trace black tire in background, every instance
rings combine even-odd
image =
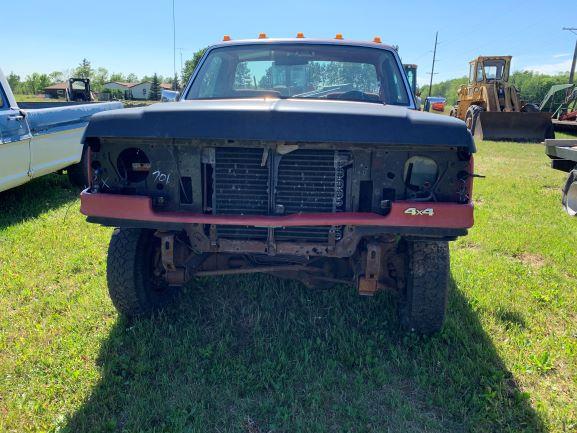
[[[406,282],[404,291],[400,294],[399,309],[400,322],[403,329],[423,334],[431,334],[439,331],[443,326],[446,308],[450,270],[449,249],[447,241],[411,241],[406,243]]]
[[[533,103],[528,103],[521,107],[521,112],[540,112],[539,106]]]
[[[577,168],[574,168],[569,174],[564,187],[562,191],[562,203],[563,207],[567,213],[571,216],[577,216]]]
[[[484,111],[483,108],[477,105],[471,105],[468,109],[465,118],[465,122],[470,130],[472,135],[474,135],[479,118],[480,114]]]
[[[113,303],[119,313],[130,318],[148,315],[163,308],[173,300],[179,288],[169,286],[164,277],[164,269],[162,265],[160,253],[160,239],[154,235],[154,231],[145,229],[116,229],[111,238],[108,251],[107,266],[107,278],[109,293]]]
[[[84,188],[88,187],[89,182],[88,175],[88,168],[87,164],[88,154],[89,149],[85,146],[82,153],[81,161],[78,163],[71,166],[66,169],[67,173],[70,183],[76,187],[84,189]]]

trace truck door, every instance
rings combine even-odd
[[[29,181],[30,155],[30,131],[26,120],[23,114],[17,109],[11,108],[0,84],[0,191],[6,190]]]

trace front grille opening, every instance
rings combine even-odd
[[[216,227],[217,237],[222,238],[237,240],[242,240],[249,241],[253,240],[258,241],[263,241],[267,239],[268,229],[262,227],[258,227],[234,225],[217,225]]]
[[[275,239],[279,241],[308,242],[328,243],[329,234],[331,227],[327,226],[303,226],[301,227],[293,227],[279,228],[275,229]]]
[[[330,213],[346,210],[346,196],[347,172],[351,159],[351,152],[320,149],[299,149],[284,155],[277,154],[265,148],[250,148],[225,147],[214,149],[214,168],[211,173],[213,198],[212,210],[214,214],[225,215],[286,215],[304,213]],[[327,243],[330,237],[331,227],[286,227],[274,229],[272,233],[274,240],[286,242],[291,241],[319,243]],[[266,229],[242,226],[217,226],[217,236],[221,238],[255,240],[266,240],[270,234]],[[209,176],[205,176],[207,186]]]
[[[287,214],[296,213],[335,212],[337,182],[339,190],[339,205],[342,204],[344,181],[344,170],[337,171],[335,160],[336,156],[334,151],[302,149],[283,156],[278,167],[278,178],[276,188],[276,205],[281,204]]]
[[[373,181],[360,181],[359,204],[359,212],[371,212],[372,210],[373,183]]]
[[[180,203],[187,205],[193,204],[193,198],[192,181],[191,177],[186,176],[180,178]]]
[[[202,164],[202,181],[203,203],[203,213],[212,213],[213,207],[213,169],[212,165],[208,164]]]
[[[269,195],[269,166],[264,152],[269,152],[262,148],[234,148],[216,148],[215,154],[214,183],[213,188],[215,200],[214,207],[214,213],[224,215],[269,215],[270,200]]]

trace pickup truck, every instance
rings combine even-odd
[[[551,158],[551,164],[552,168],[569,173],[562,191],[562,205],[566,212],[571,216],[577,216],[577,139],[547,139],[545,143],[546,154]]]
[[[23,109],[19,107],[3,74],[0,69],[0,192],[18,186],[43,175],[67,169],[71,181],[78,185],[86,185],[84,165],[81,161],[86,153],[83,149],[82,138],[84,130],[91,116],[98,112],[122,108],[121,103],[87,104],[38,109]]]
[[[116,227],[108,249],[107,280],[112,301],[121,314],[131,317],[149,314],[173,301],[180,287],[201,276],[261,273],[298,280],[312,288],[324,288],[337,284],[352,284],[362,296],[389,289],[397,294],[401,327],[420,333],[437,332],[443,324],[450,273],[448,242],[466,234],[473,223],[472,189],[474,141],[464,122],[457,119],[418,111],[405,72],[395,49],[379,41],[358,42],[335,39],[268,39],[263,36],[255,40],[225,41],[207,49],[178,102],[152,105],[146,108],[99,113],[92,117],[84,138],[90,153],[91,185],[81,195],[81,210],[89,222]]]

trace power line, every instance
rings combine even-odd
[[[175,0],[172,0],[172,14],[173,34],[173,67],[174,77],[176,77],[177,76],[176,71],[176,35],[175,14]]]

